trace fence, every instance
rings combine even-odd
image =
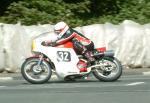
[[[150,67],[150,42],[149,44],[150,38],[150,24],[141,25],[132,21],[126,20],[124,22],[118,25],[114,25],[110,23],[89,25],[81,27],[74,28],[80,32],[81,32],[89,38],[94,41],[96,47],[101,47],[106,46],[107,49],[111,49],[115,50],[115,56],[121,61],[123,65],[134,67]],[[15,72],[18,71],[24,59],[30,55],[31,53],[31,42],[34,37],[42,33],[49,32],[45,38],[45,39],[49,39],[55,33],[51,32],[53,31],[53,25],[48,24],[44,25],[39,25],[25,26],[18,24],[15,25],[11,24],[2,24],[1,22],[0,27],[0,70],[7,70]]]

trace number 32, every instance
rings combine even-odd
[[[70,52],[66,51],[58,51],[57,54],[57,61],[62,62],[70,62],[71,61],[71,57]]]

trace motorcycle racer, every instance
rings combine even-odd
[[[58,35],[57,40],[53,42],[49,41],[46,41],[42,42],[42,46],[43,45],[47,46],[45,45],[55,46],[60,45],[66,42],[71,41],[73,44],[74,49],[73,47],[73,49],[78,53],[82,55],[86,58],[87,58],[88,61],[91,62],[95,61],[95,59],[92,55],[92,52],[91,52],[94,48],[94,43],[89,39],[82,34],[75,30],[69,27],[65,22],[62,21],[57,23],[54,26],[54,32]]]

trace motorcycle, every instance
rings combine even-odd
[[[32,42],[32,52],[34,54],[30,57],[26,58],[21,67],[21,73],[24,79],[31,83],[36,84],[40,84],[48,82],[54,72],[58,78],[63,80],[66,81],[73,81],[77,79],[85,78],[92,74],[94,75],[94,77],[101,81],[108,82],[110,82],[118,80],[122,74],[122,66],[120,61],[115,57],[114,56],[114,51],[112,50],[106,50],[106,47],[99,48],[95,48],[92,52],[95,59],[94,63],[89,63],[87,59],[83,56],[82,55],[78,55],[73,48],[73,44],[71,42],[67,42],[62,45],[54,46],[56,47],[48,46],[43,46],[39,40],[35,38]]]

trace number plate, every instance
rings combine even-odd
[[[70,62],[71,60],[71,56],[70,52],[66,51],[57,51],[57,61],[60,62]]]

